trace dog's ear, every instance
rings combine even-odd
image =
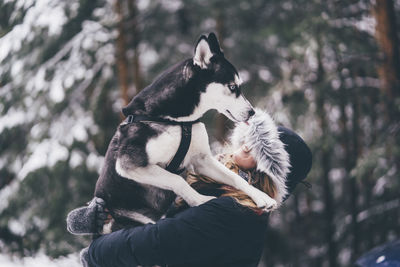
[[[208,36],[208,42],[210,47],[213,54],[223,55],[223,53],[220,47],[220,45],[216,36],[212,31]]]
[[[199,39],[196,45],[193,59],[193,63],[203,69],[206,69],[208,64],[210,63],[210,60],[213,55],[212,51],[207,38],[204,34]]]

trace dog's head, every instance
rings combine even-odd
[[[123,110],[125,116],[132,114],[145,114],[149,116],[160,117],[182,121],[189,121],[198,119],[208,110],[215,109],[222,113],[230,119],[234,121],[247,121],[254,113],[252,106],[244,97],[241,92],[241,81],[237,71],[233,65],[225,58],[215,34],[211,33],[207,36],[204,35],[200,37],[196,45],[193,58],[184,61],[172,67],[165,71],[148,86],[139,92]]]
[[[198,108],[204,110],[215,109],[222,113],[230,119],[237,122],[242,121],[247,121],[254,113],[253,108],[241,92],[241,86],[242,82],[237,71],[233,65],[225,58],[218,41],[214,33],[210,33],[208,36],[202,35],[199,39],[196,45],[193,60],[193,70],[204,82],[205,87],[202,91],[200,101]]]

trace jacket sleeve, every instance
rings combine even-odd
[[[236,213],[237,208],[231,206],[232,200],[227,207],[222,198],[210,201],[200,206],[190,208],[180,213],[176,217],[163,219],[154,224],[149,224],[139,227],[125,229],[102,236],[93,241],[89,249],[89,261],[91,265],[96,267],[105,266],[110,267],[114,266],[163,265],[167,265],[198,263],[206,261],[218,260],[226,252],[227,244],[232,244],[232,237],[237,238],[238,229],[243,228],[242,222],[237,222],[236,217],[242,218],[243,214]]]

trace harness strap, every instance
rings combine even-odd
[[[199,122],[199,120],[192,121],[186,122],[181,122],[160,118],[154,118],[144,115],[129,115],[126,120],[127,123],[142,122],[148,121],[149,122],[154,122],[165,123],[173,125],[181,125],[181,140],[177,151],[173,158],[165,169],[173,173],[178,174],[182,173],[184,169],[178,169],[185,157],[188,151],[190,145],[192,132],[192,125]]]
[[[145,115],[128,115],[126,119],[127,124],[128,123],[141,122],[156,122],[169,124],[174,125],[193,124],[200,122],[200,120],[199,119],[194,121],[187,121],[183,122],[179,121],[175,121],[168,119],[153,117],[152,117]]]
[[[182,123],[181,126],[181,140],[177,151],[175,155],[171,161],[165,169],[173,173],[178,174],[182,173],[184,169],[178,169],[181,164],[183,161],[188,151],[190,145],[191,139],[192,127],[192,123]]]

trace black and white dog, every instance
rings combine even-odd
[[[240,89],[241,81],[235,68],[223,55],[215,34],[211,33],[207,36],[201,36],[196,45],[194,57],[177,64],[164,72],[151,84],[140,92],[123,110],[124,115],[143,116],[160,119],[165,122],[147,120],[135,122],[124,122],[120,124],[116,133],[112,139],[105,157],[105,164],[96,185],[95,196],[103,198],[117,223],[127,219],[142,224],[155,222],[164,214],[176,195],[180,196],[191,206],[199,205],[213,198],[197,193],[180,175],[169,172],[165,168],[174,156],[180,144],[181,128],[178,123],[183,122],[192,123],[192,136],[188,150],[181,166],[212,178],[219,182],[233,186],[248,194],[258,206],[270,210],[276,208],[276,201],[263,192],[251,186],[244,180],[226,168],[212,156],[209,146],[207,133],[204,124],[196,121],[208,110],[215,109],[235,122],[246,122],[254,113],[252,106],[243,96]],[[104,226],[103,233],[114,229],[112,223]]]

